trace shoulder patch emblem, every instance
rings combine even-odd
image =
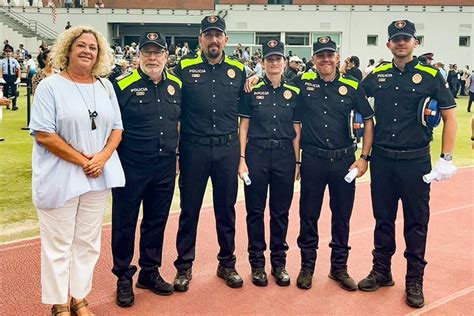
[[[234,69],[228,69],[227,73],[228,77],[232,79],[236,77],[236,73]]]
[[[412,78],[413,83],[418,84],[422,81],[422,76],[419,74],[414,74]]]
[[[175,89],[172,85],[168,85],[167,90],[167,91],[170,95],[174,95],[176,91]]]
[[[288,100],[291,99],[292,94],[290,90],[285,90],[283,94],[283,97]]]
[[[338,90],[338,92],[342,95],[346,95],[348,91],[347,87],[343,86],[340,86]]]

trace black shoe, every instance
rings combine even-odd
[[[180,292],[185,292],[189,289],[189,284],[192,278],[192,268],[187,268],[189,269],[178,270],[174,280],[174,290]]]
[[[416,308],[420,308],[424,306],[424,297],[423,293],[422,284],[417,282],[411,281],[410,281],[406,283],[406,302],[408,306]]]
[[[17,111],[18,109],[18,107],[14,107],[13,106],[12,111]]]
[[[151,290],[154,294],[165,296],[171,295],[173,292],[173,286],[165,281],[158,272],[155,272],[150,274],[146,274],[140,273],[136,285],[138,288],[147,289]]]
[[[237,272],[235,268],[226,268],[219,264],[217,270],[217,276],[225,280],[227,285],[232,288],[238,288],[242,287],[243,283],[243,280]]]
[[[275,267],[277,268],[272,268],[271,273],[275,278],[276,280],[277,285],[282,286],[289,286],[290,284],[290,277],[288,273],[285,268],[286,267]]]
[[[357,290],[357,286],[354,281],[348,274],[346,270],[342,270],[337,272],[332,273],[332,272],[328,275],[329,277],[330,278],[338,282],[341,288],[348,291],[355,291]]]
[[[371,271],[367,277],[362,280],[358,283],[358,287],[360,290],[370,292],[375,291],[381,287],[391,286],[395,285],[390,272],[388,275],[383,275],[377,272],[373,271]]]
[[[127,278],[123,277],[124,278],[119,278],[117,281],[116,300],[116,304],[121,307],[129,307],[133,305],[134,303],[134,296],[132,284],[132,279]]]
[[[304,269],[304,268],[300,270],[297,280],[297,287],[301,289],[309,289],[313,286],[312,285],[313,272],[308,269]]]
[[[264,268],[254,268],[256,269],[252,269],[252,273],[251,274],[252,278],[252,282],[254,285],[263,287],[268,285],[268,282],[267,275]]]

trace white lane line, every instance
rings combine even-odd
[[[469,294],[474,291],[474,285],[470,286],[445,297],[425,306],[422,309],[406,314],[406,316],[410,316],[419,315],[426,313],[436,308],[445,304],[458,298]]]

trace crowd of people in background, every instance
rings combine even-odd
[[[443,62],[435,61],[433,52],[417,56],[422,64],[430,65],[438,69],[445,79],[454,97],[463,96],[470,96],[468,108],[469,113],[474,97],[474,85],[471,79],[472,69],[467,65],[460,67],[456,64],[449,64],[447,68]],[[12,57],[18,61],[27,82],[31,84],[33,93],[40,80],[56,71],[45,61],[51,58],[47,43],[43,42],[39,47],[35,59],[32,52],[25,48],[23,44],[19,44]],[[108,79],[113,79],[138,67],[138,55],[137,43],[133,42],[129,45],[121,46],[116,44],[111,47],[115,56],[112,74]],[[248,77],[255,75],[262,77],[264,73],[261,48],[256,48],[253,52],[251,47],[238,44],[232,54],[240,60],[245,66],[245,70]],[[359,56],[351,55],[342,60],[339,68],[340,72],[359,81],[366,77],[375,67],[388,63],[382,58],[376,62],[374,58],[369,59],[366,68],[362,66]],[[286,59],[286,65],[284,73],[285,80],[290,80],[303,72],[311,72],[315,69],[312,61],[306,58],[297,56],[290,50]],[[171,71],[180,59],[193,51],[188,42],[170,44],[167,68]],[[69,20],[65,26],[66,31],[71,27]],[[5,39],[4,45],[8,44],[8,39]],[[3,51],[1,58],[6,58]],[[195,51],[200,51],[198,46]]]

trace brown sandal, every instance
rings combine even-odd
[[[69,306],[65,305],[53,305],[51,309],[51,315],[54,316],[60,315],[62,313],[66,313],[70,312],[70,310]]]
[[[76,304],[76,300],[73,298],[71,298],[70,306],[71,308],[71,315],[78,315],[77,312],[80,309],[86,307],[88,307],[89,303],[84,298],[81,302],[77,303]],[[91,315],[96,315],[93,313],[91,313]]]

